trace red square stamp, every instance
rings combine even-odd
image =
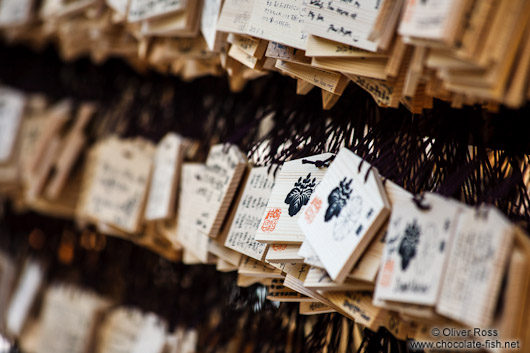
[[[273,244],[272,246],[272,250],[276,252],[282,251],[286,250],[287,246],[286,244]]]
[[[311,224],[320,210],[322,206],[322,201],[319,197],[315,197],[309,204],[306,209],[305,212],[305,218],[308,224]]]
[[[390,286],[394,272],[394,260],[387,260],[384,265],[380,275],[381,277],[380,284],[382,287],[386,287]]]
[[[265,232],[273,232],[277,224],[281,214],[281,209],[277,208],[275,209],[270,209],[267,213],[262,226],[261,225],[261,230]]]

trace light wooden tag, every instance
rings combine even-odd
[[[299,308],[299,313],[302,315],[312,315],[330,313],[336,312],[336,310],[320,302],[301,302]]]
[[[275,67],[295,77],[303,80],[313,85],[335,94],[342,94],[348,83],[348,79],[341,74],[336,72],[323,70],[295,63],[278,60],[277,59]]]
[[[463,10],[467,1],[443,0],[423,1],[407,0],[406,5],[399,28],[399,34],[405,36],[425,38],[450,44],[454,38],[458,29],[457,25],[463,15]]]
[[[136,239],[135,238],[131,239],[138,245],[151,250],[156,253],[160,256],[170,261],[176,262],[182,260],[182,245],[178,243],[171,242],[171,240],[166,237],[158,232],[158,228],[156,223],[147,223],[145,229],[144,234],[140,237]]]
[[[225,244],[229,234],[229,232],[234,222],[235,218],[237,214],[237,210],[241,202],[247,183],[249,175],[248,170],[253,169],[249,163],[247,169],[244,173],[239,184],[239,185],[230,205],[228,212],[224,220],[219,234],[215,240],[221,245],[226,246]],[[227,250],[230,248],[226,248]]]
[[[0,311],[3,313],[7,312],[12,288],[16,279],[16,265],[13,259],[9,254],[2,250],[0,253]],[[5,321],[0,322],[0,329],[5,332]]]
[[[459,46],[456,50],[455,55],[460,58],[467,59],[474,59],[479,51],[482,49],[482,46],[488,38],[488,31],[492,28],[491,24],[491,20],[494,16],[493,15],[497,10],[499,3],[491,0],[479,0],[474,3],[471,10],[465,17],[467,27],[462,35]]]
[[[306,55],[312,57],[338,57],[361,58],[383,57],[387,56],[387,54],[371,52],[346,44],[333,41],[312,35],[308,35]]]
[[[383,253],[386,234],[386,226],[383,226],[375,237],[354,267],[348,277],[349,278],[360,280],[372,283],[375,283],[376,276],[379,270]]]
[[[342,313],[343,315],[347,315],[342,309],[333,303],[328,299],[322,295],[322,292],[307,288],[303,285],[308,275],[309,266],[302,264],[286,264],[285,268],[288,272],[286,274],[283,285],[297,292],[314,300],[314,302],[320,302]]]
[[[149,221],[167,219],[174,214],[177,191],[178,180],[185,150],[183,139],[179,136],[173,133],[168,133],[159,143],[155,151],[153,172],[145,212],[145,219]]]
[[[305,17],[304,30],[310,34],[318,36],[373,52],[377,51],[378,43],[367,40],[367,38],[376,19],[379,11],[380,2],[372,0],[360,0],[353,2],[336,2],[312,1],[306,5],[308,13]]]
[[[305,57],[305,51],[290,47],[284,45],[276,42],[270,41],[268,45],[264,56],[287,62],[292,62],[300,64],[311,65],[311,58]]]
[[[243,275],[249,277],[270,278],[274,278],[283,279],[284,277],[281,270],[275,269],[264,263],[246,256],[241,262],[238,270],[238,274]]]
[[[79,168],[68,178],[64,187],[59,197],[53,200],[51,200],[43,196],[39,196],[35,198],[30,198],[29,191],[25,196],[24,203],[30,208],[38,212],[56,217],[67,218],[74,218],[76,215],[76,210],[79,204],[82,191],[82,183],[84,175],[83,169]]]
[[[273,268],[280,270],[286,279],[288,274],[296,278],[296,282],[299,287],[303,287],[303,280],[309,268],[306,264],[298,262],[273,262],[265,261],[265,263]],[[291,288],[296,290],[300,292],[301,291],[297,289]]]
[[[276,42],[295,48],[305,50],[307,38],[307,34],[302,29],[304,22],[305,0],[280,0],[278,1],[255,1],[248,24],[247,30],[247,34],[268,40],[273,40]]]
[[[304,258],[298,254],[300,246],[295,244],[270,244],[267,253],[265,260],[268,262],[283,262],[296,263],[303,262]]]
[[[367,163],[361,164],[362,159],[346,148],[342,148],[328,169],[325,176],[312,194],[307,207],[302,211],[303,215],[298,218],[298,223],[304,234],[328,273],[334,281],[343,282],[374,236],[389,215],[390,204],[378,172]]]
[[[283,272],[287,264],[288,263],[279,263],[269,262],[265,261],[264,263],[265,263],[269,266],[273,268],[277,269]]]
[[[395,38],[396,27],[400,21],[404,0],[397,0],[393,1],[383,1],[376,19],[367,38],[369,40],[378,43],[379,50],[387,50]]]
[[[216,269],[217,271],[222,272],[230,272],[237,271],[239,266],[238,265],[234,265],[220,258],[219,258],[217,262]]]
[[[383,80],[387,79],[387,75],[386,70],[388,62],[387,58],[354,58],[332,57],[312,57],[311,65],[315,67],[327,70],[338,71],[343,73],[369,77],[371,78]]]
[[[329,153],[325,153],[305,158],[285,162],[281,169],[277,174],[275,185],[273,189],[265,212],[259,226],[255,239],[261,242],[291,244],[299,244],[304,240],[304,236],[299,227],[297,222],[309,200],[309,197],[317,185],[325,174],[326,168],[317,168],[314,164],[308,163],[304,163],[303,160],[315,162],[316,161],[325,161],[334,155]]]
[[[219,31],[240,34],[246,34],[249,20],[250,19],[252,10],[255,0],[225,0],[221,11],[217,25],[217,30]]]
[[[503,286],[503,292],[499,297],[498,307],[492,328],[496,329],[501,340],[513,340],[518,339],[522,340],[521,346],[524,351],[526,344],[530,343],[526,334],[529,318],[528,313],[530,306],[528,299],[528,295],[530,288],[530,273],[528,269],[530,265],[530,241],[527,234],[520,228],[516,226],[516,235],[514,241],[514,247],[510,257],[509,264],[506,274],[505,283]],[[483,342],[489,338],[483,337]]]
[[[177,328],[176,333],[178,344],[177,349],[173,352],[167,352],[170,353],[192,353],[197,352],[197,348],[199,340],[199,334],[198,330],[190,328]]]
[[[41,326],[39,343],[37,353],[86,353],[94,350],[93,344],[95,343],[94,330],[96,329],[98,317],[102,311],[108,308],[111,303],[105,299],[94,294],[76,288],[70,287],[53,286],[47,290],[44,300],[43,307],[41,314]]]
[[[317,267],[311,267],[309,270],[304,282],[304,287],[314,290],[331,291],[366,291],[373,290],[374,285],[368,282],[350,279],[346,279],[344,283],[334,283],[325,270]]]
[[[463,323],[472,327],[485,327],[491,324],[496,306],[502,280],[513,244],[514,226],[494,207],[483,206],[479,209],[466,209],[461,212],[454,239],[450,245],[448,263],[443,280],[440,297],[436,307],[437,312],[447,317]]]
[[[248,256],[261,261],[263,259],[267,245],[256,241],[255,235],[268,202],[273,188],[275,179],[273,174],[268,172],[269,167],[253,167],[250,171],[242,196],[225,242],[225,246]]]
[[[223,43],[223,34],[217,31],[217,27],[218,19],[220,14],[222,1],[220,0],[204,0],[201,19],[201,31],[210,51],[215,52],[219,52]]]
[[[514,335],[511,337],[524,337],[522,346],[523,350],[530,348],[530,340],[527,338],[530,337],[530,303],[528,300],[528,295],[530,292],[530,274],[525,270],[525,280],[514,279],[516,280],[518,286],[523,287],[526,280],[526,291],[519,290],[519,297],[511,303],[513,304],[507,306],[507,312],[506,319],[510,325],[514,322],[514,318],[511,315],[510,309],[515,305],[515,310],[520,310],[517,299],[524,301],[524,311],[519,317],[523,317],[519,328],[520,335]],[[517,232],[516,243],[517,248],[520,249],[523,254],[524,260],[520,259],[517,263],[517,265],[522,267],[525,262],[528,264],[530,261],[530,242],[528,239],[528,235],[517,226],[516,234]],[[510,283],[510,279],[508,279],[507,288],[509,294]],[[526,270],[528,267],[526,264]],[[502,330],[502,324],[500,326]]]
[[[298,292],[282,285],[283,280],[279,279],[273,279],[272,284],[267,285],[267,299],[272,301],[283,302],[315,302],[315,299],[305,296]]]
[[[298,255],[304,258],[304,263],[308,264],[315,267],[324,268],[324,264],[322,263],[318,257],[318,256],[312,247],[307,239],[301,244],[298,254]]]
[[[418,329],[418,325],[414,322],[403,318],[397,313],[388,310],[381,320],[381,326],[386,328],[392,335],[400,340],[406,340],[411,338],[415,334]]]
[[[43,265],[33,260],[29,259],[25,264],[16,287],[10,300],[10,302],[6,317],[6,326],[9,333],[15,336],[19,337],[22,332],[22,330],[32,306],[41,287],[44,277],[44,269]]]
[[[8,159],[0,163],[0,193],[8,194],[17,192],[21,186],[25,187],[30,175],[25,173],[26,160],[28,156],[26,153],[26,142],[30,139],[28,130],[39,125],[35,135],[31,135],[31,137],[37,136],[41,126],[40,124],[33,124],[36,122],[42,123],[43,119],[35,119],[34,115],[35,113],[30,105],[21,122],[18,135]]]
[[[309,83],[306,81],[301,79],[297,79],[297,89],[296,93],[299,95],[305,95],[309,93],[315,86],[314,85]]]
[[[0,87],[0,164],[8,162],[12,155],[22,121],[25,104],[25,98],[23,94],[17,91],[8,88]]]
[[[131,0],[128,15],[128,22],[135,22],[150,19],[158,16],[170,14],[170,13],[182,10],[186,7],[189,0],[155,0],[157,1],[149,0]]]
[[[122,18],[126,16],[128,13],[130,2],[132,0],[106,0],[107,5],[119,14]]]
[[[176,241],[183,245],[186,250],[183,254],[190,253],[204,263],[207,263],[209,259],[208,252],[208,245],[210,238],[195,227],[196,211],[190,205],[194,204],[196,197],[195,191],[200,185],[200,179],[206,168],[204,164],[192,163],[183,163],[180,181],[180,188],[177,218],[177,228]]]
[[[50,172],[60,152],[61,144],[61,138],[58,136],[53,136],[49,142],[46,146],[44,153],[35,172],[32,177],[29,187],[26,194],[26,198],[30,201],[35,200],[41,193],[44,188],[48,178]]]
[[[108,313],[102,323],[98,333],[97,353],[115,353],[118,346],[120,350],[132,351],[136,340],[142,327],[144,316],[138,309],[128,308],[117,308]]]
[[[96,226],[99,233],[111,236],[119,237],[125,239],[136,239],[142,235],[138,234],[132,235],[126,232],[102,222],[98,222]]]
[[[441,283],[448,258],[448,250],[456,229],[457,219],[460,208],[455,202],[432,193],[426,193],[422,202],[429,210],[421,210],[412,198],[393,200],[393,209],[389,223],[383,259],[380,273],[378,279],[374,296],[376,300],[382,300],[402,302],[431,306],[435,305],[438,299]]]
[[[348,277],[354,280],[365,281],[365,282],[374,283],[381,264],[387,230],[387,223],[379,231],[354,267]],[[304,262],[318,268],[323,269],[324,266],[307,240],[305,240],[299,251],[299,255],[304,257]],[[386,180],[385,187],[391,205],[395,201],[401,198],[410,199],[413,195],[389,180]]]
[[[0,2],[0,27],[18,26],[27,23],[31,18],[34,1],[32,0],[4,0]]]
[[[372,303],[372,298],[370,292],[327,292],[323,295],[340,309],[345,314],[356,322],[373,330],[377,330],[384,320],[387,314],[387,310],[376,307]]]
[[[154,147],[146,141],[142,142],[125,141],[110,139],[99,147],[99,151],[90,184],[84,191],[84,202],[81,206],[81,214],[93,220],[106,223],[128,233],[138,233],[142,219],[144,203],[146,198],[151,170]]]
[[[260,69],[262,62],[257,58],[240,49],[238,46],[232,45],[229,50],[228,55],[239,62],[251,69]]]
[[[255,277],[247,276],[240,274],[238,274],[237,281],[237,286],[240,287],[248,287],[254,284],[259,283],[264,279],[260,277]]]
[[[194,255],[193,254],[193,253],[188,250],[184,249],[183,254],[182,262],[187,265],[192,265],[201,264],[201,260]]]
[[[330,110],[338,101],[341,95],[333,93],[323,89],[321,90],[322,98],[322,106],[323,110]]]
[[[397,98],[394,93],[395,87],[388,83],[388,81],[374,79],[356,75],[350,74],[344,74],[349,78],[355,83],[368,92],[373,97],[377,104],[384,107],[395,106],[399,102],[400,94]]]
[[[71,15],[80,13],[96,3],[97,3],[97,0],[44,0],[41,6],[40,11],[40,16],[44,18],[63,18]]]
[[[304,282],[306,279],[310,268],[308,265],[299,263],[286,263],[284,267],[284,271],[286,275],[284,281],[283,285],[304,295],[312,298],[316,300],[320,300],[321,296],[315,291],[304,286]]]
[[[54,166],[54,172],[46,188],[46,195],[50,200],[54,200],[58,198],[65,185],[75,163],[78,159],[86,142],[86,137],[83,130],[90,120],[95,110],[95,106],[91,104],[83,104],[79,109],[78,115],[74,125],[62,142],[61,151],[58,152],[58,156]]]
[[[233,45],[235,45],[248,54],[257,58],[257,59],[261,59],[263,57],[268,46],[268,41],[251,37],[239,35],[234,35]]]
[[[154,314],[150,313],[145,315],[141,329],[132,349],[130,353],[159,353],[163,351],[165,343],[165,339],[167,328],[167,324]]]
[[[144,314],[137,309],[127,308],[119,308],[114,310],[106,316],[99,330],[98,339],[98,346],[97,353],[118,353],[123,351],[132,352],[159,353],[162,352],[166,334],[167,324],[157,316],[151,313]]]
[[[141,22],[141,33],[146,36],[193,37],[197,37],[200,27],[200,13],[202,2],[200,1],[189,1],[183,11],[175,12]]]
[[[230,249],[220,244],[217,239],[209,242],[208,245],[208,251],[212,254],[223,260],[228,262],[234,266],[238,266],[242,258],[242,254],[236,251]]]
[[[349,278],[375,283],[377,272],[379,271],[383,255],[387,231],[388,225],[388,220],[374,238],[351,272],[348,276]],[[401,187],[387,179],[384,186],[391,205],[397,200],[404,199],[410,199],[413,195],[408,192]]]
[[[289,276],[293,277],[298,283],[298,284],[302,285],[307,275],[310,267],[305,264],[301,263],[295,263],[287,262],[283,267],[282,271],[286,274],[286,279],[288,275]],[[291,288],[295,290],[297,289],[295,288]]]
[[[242,177],[246,170],[247,166],[246,158],[236,146],[215,145],[211,147],[206,163],[206,166],[199,178],[199,183],[194,191],[195,197],[193,202],[188,207],[196,212],[194,224],[196,229],[213,238],[217,237],[221,229],[224,220]]]
[[[28,159],[28,172],[33,174],[36,173],[40,166],[44,155],[48,150],[49,145],[52,140],[58,136],[59,132],[69,119],[70,117],[70,111],[72,107],[72,102],[65,100],[63,100],[51,107],[45,112],[46,118],[46,124],[42,126],[39,134],[37,140],[32,142],[33,146],[33,154]]]

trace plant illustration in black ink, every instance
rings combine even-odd
[[[399,254],[401,257],[401,267],[404,272],[409,266],[411,260],[415,257],[419,241],[420,233],[420,228],[414,219],[413,222],[407,225],[405,229],[404,234],[399,247]]]
[[[332,235],[334,240],[338,242],[342,241],[349,236],[354,236],[358,237],[363,228],[361,219],[361,215],[363,208],[363,199],[358,196],[353,196],[348,200],[348,204],[345,206],[337,217],[333,225],[333,230]]]
[[[291,217],[295,216],[301,209],[303,205],[307,205],[310,197],[313,192],[316,185],[316,178],[311,179],[311,173],[309,173],[305,179],[299,178],[295,184],[293,189],[289,192],[285,200],[285,204],[289,204],[288,212]]]
[[[327,222],[331,220],[334,216],[338,217],[342,209],[346,204],[352,192],[351,185],[353,179],[350,179],[347,183],[347,179],[346,177],[340,182],[339,186],[332,190],[328,198],[328,203],[329,205],[326,211],[324,220]]]

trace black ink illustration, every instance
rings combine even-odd
[[[290,191],[285,200],[285,204],[289,204],[288,212],[291,217],[295,216],[299,212],[303,206],[307,204],[312,193],[316,185],[316,178],[311,179],[311,173],[309,173],[306,178],[302,180],[301,176],[295,184],[294,188]]]
[[[401,241],[399,248],[399,254],[402,260],[401,263],[401,267],[404,272],[409,266],[411,260],[416,256],[417,248],[419,240],[420,233],[421,231],[415,219],[412,223],[407,225],[405,229],[405,233]]]
[[[328,198],[328,207],[325,214],[325,222],[330,221],[334,216],[338,217],[342,209],[346,204],[353,190],[351,188],[352,178],[347,183],[345,178],[340,182],[339,186],[332,190]]]
[[[348,236],[355,234],[356,237],[359,237],[363,228],[363,224],[360,224],[363,207],[363,201],[361,197],[357,196],[354,196],[349,199],[347,204],[342,210],[334,223],[333,228],[333,239],[336,241],[342,241]]]

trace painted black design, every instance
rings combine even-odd
[[[418,225],[416,220],[413,220],[413,222],[407,225],[405,229],[404,234],[399,247],[399,254],[401,257],[401,267],[404,272],[409,266],[411,260],[416,256],[417,247],[419,242],[420,232],[420,228]]]
[[[333,226],[333,230],[332,234],[335,241],[342,241],[348,236],[353,235],[352,231],[355,230],[355,235],[359,236],[363,226],[364,225],[360,224],[363,207],[363,201],[361,197],[357,196],[352,196],[347,202],[347,204],[342,210],[334,222]]]
[[[340,182],[339,186],[332,190],[328,198],[328,203],[329,205],[326,211],[324,220],[327,222],[331,220],[334,216],[338,217],[342,209],[346,204],[353,190],[351,188],[352,179],[346,182],[347,178],[345,178]]]
[[[288,212],[291,217],[295,216],[301,209],[303,205],[307,205],[310,197],[313,192],[316,185],[316,178],[311,179],[311,173],[309,173],[305,179],[299,178],[297,182],[295,183],[294,188],[290,191],[285,200],[285,204],[289,204]]]

